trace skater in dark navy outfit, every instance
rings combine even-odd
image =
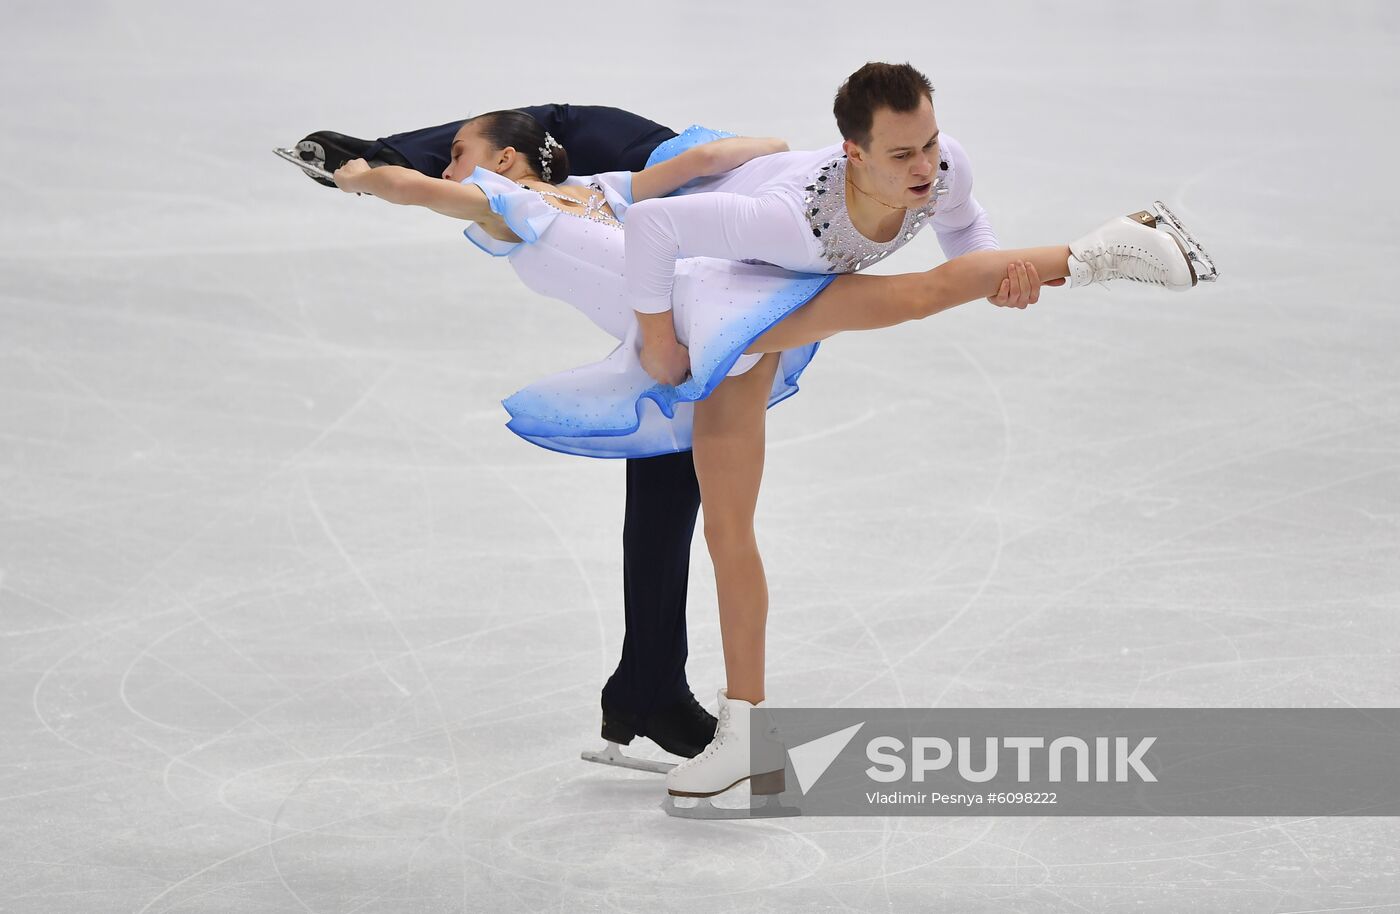
[[[543,128],[568,149],[570,174],[588,175],[617,170],[641,171],[658,145],[677,136],[674,130],[627,111],[613,107],[550,104],[517,108],[538,120]],[[298,146],[305,159],[318,162],[331,173],[353,158],[364,158],[373,164],[394,164],[437,178],[448,168],[450,147],[463,119],[433,127],[419,129],[374,140],[364,140],[324,130],[307,136]],[[322,180],[329,187],[333,182]]]
[[[627,460],[625,518],[623,541],[625,631],[619,664],[602,691],[602,737],[611,743],[628,744],[634,736],[647,736],[668,752],[688,758],[696,756],[715,736],[716,720],[695,698],[686,678],[687,644],[686,610],[690,552],[701,500],[691,451]],[[659,144],[678,137],[675,131],[633,113],[612,107],[553,104],[516,109],[532,115],[567,149],[571,175],[642,170]],[[374,164],[400,165],[437,178],[448,168],[450,148],[462,121],[452,122],[368,141],[325,130],[308,135],[296,147],[302,158],[333,172],[356,157]],[[614,749],[603,758],[626,759]]]

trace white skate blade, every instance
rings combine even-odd
[[[334,182],[333,175],[315,162],[303,160],[295,149],[277,147],[272,150],[279,157],[295,165],[308,175],[312,177]]]
[[[707,798],[696,798],[693,805],[679,805],[676,797],[667,795],[660,806],[669,816],[681,818],[703,820],[740,820],[799,816],[802,812],[795,808],[782,805],[776,796],[751,797],[749,805],[735,808],[717,807]]]
[[[661,774],[665,774],[675,767],[675,763],[636,758],[625,754],[616,742],[608,742],[603,750],[597,751],[585,751],[581,753],[581,759],[589,762]]]
[[[1168,232],[1176,239],[1183,249],[1197,282],[1215,282],[1219,275],[1213,260],[1186,229],[1181,221],[1161,200],[1154,202],[1154,211],[1160,223],[1159,227]]]

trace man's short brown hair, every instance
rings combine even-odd
[[[862,147],[868,147],[875,112],[883,107],[901,113],[917,110],[923,98],[932,99],[933,88],[927,77],[909,64],[891,64],[871,61],[849,76],[836,93],[833,109],[838,128],[844,139],[850,140]]]

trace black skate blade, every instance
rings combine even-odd
[[[295,165],[310,177],[330,186],[336,186],[333,175],[316,162],[303,159],[295,149],[275,147],[273,150],[275,155]]]
[[[1161,200],[1154,202],[1154,211],[1163,228],[1174,237],[1182,248],[1189,263],[1194,277],[1199,282],[1214,282],[1218,280],[1219,273],[1213,260],[1199,243],[1189,232],[1181,221]]]
[[[747,806],[733,807],[716,807],[709,798],[697,798],[692,805],[679,805],[676,797],[667,795],[660,805],[667,815],[678,818],[701,820],[744,820],[801,816],[801,811],[796,808],[782,805],[775,796],[751,797]]]
[[[665,774],[675,767],[675,763],[638,758],[624,754],[616,743],[609,742],[604,749],[597,751],[583,751],[580,756],[582,760],[610,766],[661,774]]]

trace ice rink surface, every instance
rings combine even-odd
[[[836,139],[829,100],[844,76],[869,59],[913,62],[933,78],[939,125],[969,150],[977,191],[1006,247],[1059,242],[1163,198],[1218,259],[1222,281],[1180,297],[1138,288],[1051,290],[1024,313],[977,302],[921,323],[824,343],[797,396],[773,410],[759,530],[770,579],[769,699],[794,706],[1097,707],[1394,706],[1400,699],[1400,400],[1396,150],[1400,11],[1391,3],[706,3],[701,5],[73,3],[8,5],[0,45],[4,205],[0,254],[0,912],[196,912],[1371,911],[1400,909],[1400,822],[1377,818],[842,818],[699,824],[663,815],[659,777],[583,764],[578,751],[598,747],[598,692],[620,649],[623,464],[545,453],[506,432],[499,400],[538,376],[603,356],[613,343],[565,305],[538,298],[460,237],[460,222],[316,186],[269,152],[318,128],[374,137],[501,107],[557,101],[625,106],[679,129],[692,122],[818,147]],[[690,683],[708,707],[723,680],[711,566],[698,537],[692,566]],[[942,260],[928,232],[881,269],[919,270]]]

